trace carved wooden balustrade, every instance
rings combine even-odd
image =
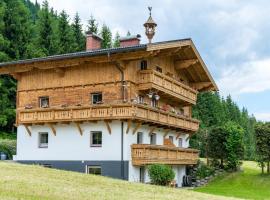
[[[175,98],[188,102],[192,104],[196,104],[197,96],[197,91],[190,87],[166,75],[158,72],[154,70],[144,70],[139,72],[140,73],[138,79],[139,86],[139,90],[155,89],[172,96]]]
[[[199,158],[199,151],[194,149],[173,147],[170,146],[160,145],[138,144],[135,144],[131,145],[132,164],[136,166],[138,166],[152,164],[158,163],[161,164],[180,165],[185,164],[192,165],[196,164]]]
[[[127,104],[103,105],[99,105],[83,107],[69,107],[65,108],[57,107],[53,108],[33,109],[29,109],[17,110],[17,123],[20,124],[50,123],[65,122],[84,121],[105,120],[126,119],[139,120],[144,122],[148,122],[156,124],[161,125],[177,128],[194,132],[198,130],[199,126],[199,121],[197,120],[180,115],[178,115],[153,108],[146,106],[138,104],[133,104],[125,103]]]

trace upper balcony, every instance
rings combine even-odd
[[[161,73],[154,70],[141,70],[139,76],[138,81],[139,85],[138,89],[140,90],[144,90],[155,89],[159,91],[161,95],[169,95],[173,98],[190,104],[196,104],[197,96],[197,91],[190,87],[166,75]]]
[[[180,165],[186,164],[188,165],[192,165],[196,164],[199,158],[199,151],[194,149],[174,147],[164,145],[160,145],[138,144],[133,144],[131,149],[132,159],[132,164],[136,166],[139,166],[151,164],[159,164]]]
[[[194,132],[198,130],[199,126],[199,121],[194,119],[172,113],[166,112],[158,109],[143,105],[139,104],[135,104],[125,103],[127,104],[98,105],[83,107],[85,106],[75,107],[69,107],[65,108],[57,107],[53,108],[33,109],[29,109],[17,110],[17,124],[35,124],[46,123],[69,122],[81,122],[85,121],[106,120],[127,120],[125,119],[135,120],[139,123],[148,123],[155,124],[160,127],[172,128],[182,130],[189,132]]]

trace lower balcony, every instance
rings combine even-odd
[[[140,166],[152,164],[158,164],[179,165],[195,165],[197,162],[199,158],[199,151],[194,149],[173,147],[162,145],[137,144],[132,144],[134,145],[131,145],[132,160],[132,164],[135,166]]]
[[[125,103],[127,104],[103,105],[99,105],[84,107],[75,107],[61,108],[61,107],[37,109],[29,109],[17,110],[17,124],[30,124],[47,123],[70,122],[96,121],[99,120],[135,120],[139,123],[150,123],[159,126],[163,126],[167,128],[173,129],[180,129],[189,132],[194,132],[198,130],[199,126],[199,121],[194,119],[179,115],[167,112],[146,106],[138,104],[133,104]]]

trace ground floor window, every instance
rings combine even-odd
[[[95,131],[91,132],[90,144],[92,144],[89,146],[94,147],[101,147],[102,145],[102,132],[100,131]]]
[[[43,132],[39,133],[39,148],[48,148],[48,133],[46,132]]]
[[[101,175],[101,167],[99,166],[87,166],[87,173],[90,174],[97,175]]]
[[[139,181],[142,183],[144,183],[144,179],[145,171],[144,167],[141,167],[139,168],[140,172]]]

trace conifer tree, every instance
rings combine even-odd
[[[101,47],[106,49],[107,48],[111,48],[112,46],[112,34],[108,26],[104,24],[103,25],[101,31],[101,33],[100,34],[103,39],[101,43]]]
[[[119,47],[120,47],[120,39],[119,41],[120,37],[120,36],[118,32],[117,31],[113,42],[113,46],[114,48]]]
[[[72,26],[72,32],[74,40],[74,49],[72,50],[77,51],[81,51],[85,50],[85,37],[82,32],[82,27],[81,20],[78,14],[79,13],[76,13]]]
[[[126,35],[127,36],[131,36],[131,34],[129,30],[128,31]]]
[[[91,15],[89,21],[88,19],[87,32],[95,33],[93,34],[98,34],[98,24],[96,20],[93,16],[94,15]]]

